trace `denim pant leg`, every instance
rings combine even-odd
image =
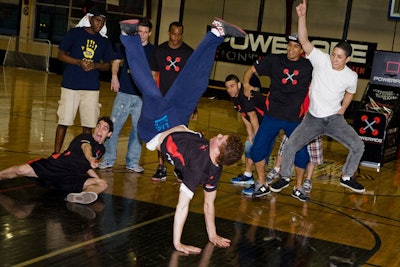
[[[126,155],[126,167],[132,167],[137,164],[139,164],[142,149],[142,145],[141,141],[138,136],[138,132],[137,128],[138,122],[141,112],[142,105],[142,101],[141,97],[132,94],[130,104],[130,114],[132,123],[132,127],[129,138],[127,154]]]
[[[187,124],[193,111],[197,105],[200,98],[206,90],[208,86],[211,71],[214,64],[215,54],[217,47],[223,42],[224,38],[222,37],[218,37],[211,32],[207,32],[203,39],[192,54],[165,96],[168,102],[175,107],[177,116],[179,116],[179,121],[183,124]]]
[[[292,166],[293,166],[296,153],[304,147],[306,150],[306,145],[317,136],[321,135],[324,129],[324,126],[321,120],[316,118],[308,113],[303,120],[295,129],[291,134],[283,150],[283,157],[281,167],[281,176],[287,178],[292,177]]]
[[[139,35],[134,36],[121,36],[120,38],[126,49],[126,59],[129,65],[131,71],[130,73],[138,88],[142,93],[143,102],[141,115],[138,123],[139,135],[142,140],[146,142],[150,141],[154,136],[161,132],[177,125],[174,113],[175,108],[163,97],[152,76],[150,68]],[[167,114],[174,114],[170,116]],[[164,117],[167,119],[164,121]]]
[[[114,100],[112,112],[110,118],[113,122],[114,128],[113,132],[110,138],[104,143],[106,151],[103,160],[108,162],[114,164],[117,154],[117,148],[119,136],[120,132],[126,121],[129,114],[129,97],[130,95],[118,92]]]
[[[277,136],[278,136],[280,129],[282,128],[279,120],[272,118],[267,115],[265,115],[261,123],[253,142],[253,146],[251,148],[251,158],[255,163],[260,161],[265,160],[266,164],[268,164],[269,158]]]
[[[364,143],[353,128],[347,123],[343,115],[336,115],[338,114],[328,117],[329,121],[326,127],[326,135],[330,136],[342,144],[350,150],[342,170],[343,175],[349,176],[353,176],[357,170],[362,156],[364,152]]]
[[[307,149],[306,145],[296,152],[294,160],[294,165],[305,170],[310,159]],[[283,130],[289,139],[294,130],[298,127],[299,123],[297,122],[290,122],[288,121],[283,124],[284,126]]]

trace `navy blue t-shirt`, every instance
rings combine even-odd
[[[86,31],[84,27],[72,28],[67,32],[59,46],[59,49],[65,51],[73,58],[82,59],[98,63],[102,61],[105,62],[109,62],[115,58],[115,54],[111,44],[108,39],[100,35],[99,33],[91,34]],[[96,69],[86,72],[78,65],[67,64],[63,74],[62,87],[77,90],[99,90],[100,86],[99,77],[99,70]]]
[[[119,77],[120,87],[119,92],[125,93],[128,94],[141,96],[142,95],[132,78],[128,64],[127,60],[126,59],[125,49],[123,45],[122,44],[119,50],[118,50],[116,58],[119,59],[123,60],[123,63],[119,73]],[[143,47],[147,60],[150,61],[153,49],[154,46],[152,44],[148,43],[147,45],[143,46]]]

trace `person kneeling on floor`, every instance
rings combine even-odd
[[[21,165],[16,165],[0,171],[0,180],[11,179],[22,176],[31,177],[41,186],[51,187],[67,193],[66,201],[82,204],[88,204],[96,201],[99,194],[107,189],[108,185],[106,181],[100,178],[94,170],[97,166],[99,160],[105,152],[104,141],[111,136],[113,129],[113,124],[109,117],[101,117],[98,121],[93,134],[81,134],[74,138],[64,152],[58,154],[54,154],[47,158],[40,158]]]

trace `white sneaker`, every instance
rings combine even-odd
[[[92,192],[82,192],[80,193],[69,193],[66,198],[66,201],[74,203],[85,204],[89,204],[97,200],[98,196],[96,193]]]
[[[113,164],[107,161],[103,161],[99,163],[98,166],[99,169],[103,169],[112,168],[113,166]]]
[[[139,173],[140,173],[144,172],[144,168],[137,164],[135,165],[134,165],[131,167],[126,166],[126,170],[127,169],[134,172]]]

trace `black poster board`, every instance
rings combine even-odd
[[[370,81],[365,91],[360,105],[360,109],[356,114],[354,122],[354,128],[365,144],[365,150],[360,164],[379,169],[384,163],[398,158],[399,154],[400,111],[400,53],[384,51],[376,51],[374,57]]]

